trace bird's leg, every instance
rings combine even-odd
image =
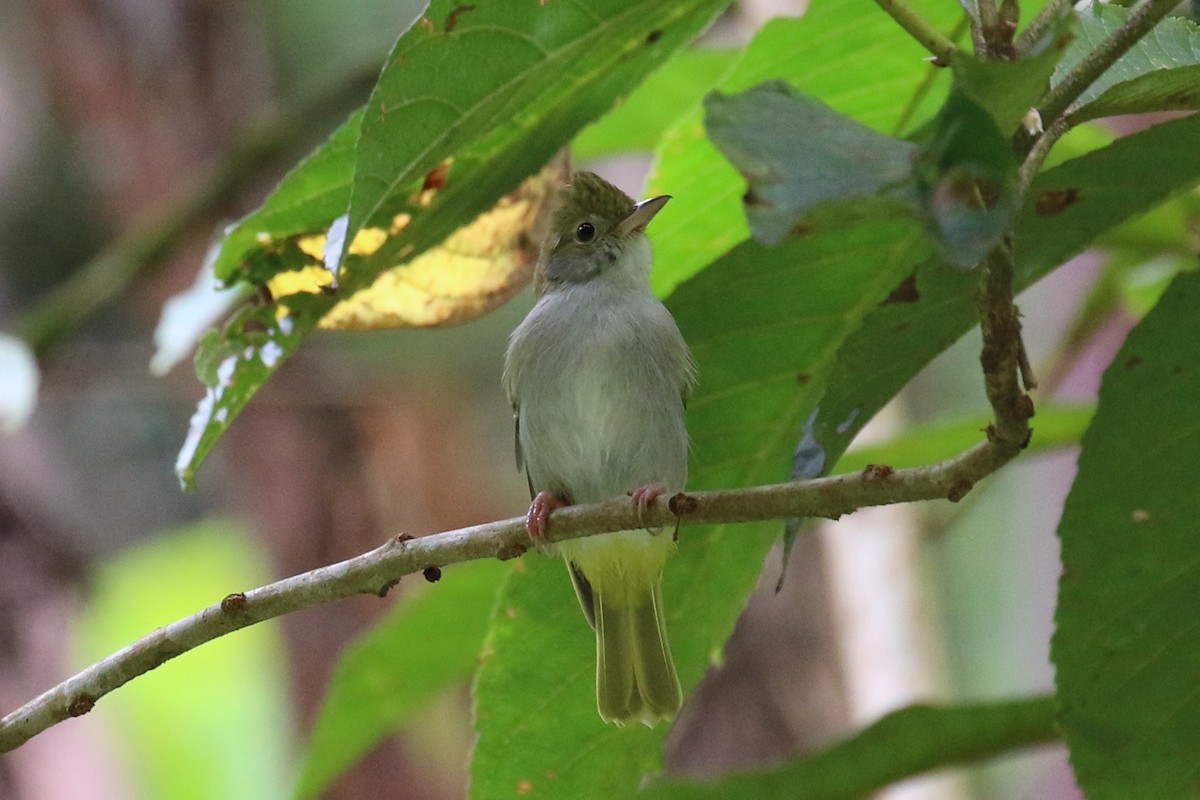
[[[537,541],[543,539],[548,527],[550,513],[554,510],[570,504],[568,500],[556,493],[548,491],[541,491],[534,498],[527,513],[526,528],[531,538]]]
[[[629,493],[632,498],[637,510],[639,522],[643,522],[643,512],[656,502],[657,498],[663,495],[668,491],[666,485],[659,483],[642,485],[634,489]]]

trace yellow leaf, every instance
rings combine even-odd
[[[548,221],[549,202],[568,177],[567,158],[558,157],[494,207],[454,233],[439,246],[382,273],[373,284],[336,305],[320,322],[321,328],[361,330],[388,328],[444,326],[468,321],[505,302],[529,282]],[[361,241],[357,236],[354,244],[374,252],[384,239]],[[397,219],[385,236],[399,231],[408,223],[406,219]]]

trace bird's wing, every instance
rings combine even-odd
[[[519,407],[514,404],[514,450],[517,469],[524,472],[529,489],[531,500],[535,495],[531,477],[523,456],[520,438],[520,418]]]

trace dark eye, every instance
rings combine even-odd
[[[589,222],[583,222],[576,228],[576,240],[582,243],[590,242],[595,237],[595,227]]]

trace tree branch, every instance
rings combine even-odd
[[[1015,46],[1016,51],[1020,53],[1027,53],[1041,40],[1045,33],[1057,25],[1060,19],[1072,10],[1074,0],[1052,0],[1043,6],[1035,17],[1016,39]]]
[[[980,360],[983,369],[986,394],[996,416],[995,420],[987,429],[988,440],[1010,459],[1027,445],[1031,432],[1028,421],[1034,414],[1033,401],[1023,390],[1037,387],[1023,345],[1018,309],[1013,302],[1013,266],[1011,240],[1006,240],[992,249],[983,262],[983,281],[980,294],[980,315],[983,344]]]
[[[226,598],[190,616],[159,629],[70,678],[0,719],[0,752],[11,750],[60,721],[87,713],[100,698],[142,674],[206,642],[264,620],[357,594],[383,595],[405,575],[425,572],[428,578],[436,577],[428,570],[479,558],[514,558],[524,553],[530,545],[523,518],[512,518],[415,539],[401,535],[362,555]],[[671,527],[680,519],[689,523],[724,523],[804,517],[835,518],[863,507],[936,499],[960,500],[977,482],[1007,462],[1015,452],[984,441],[958,456],[930,466],[899,470],[873,465],[862,472],[813,480],[739,489],[680,494],[639,514],[628,498],[617,498],[603,503],[568,507],[554,512],[546,539],[551,542],[640,527]]]

